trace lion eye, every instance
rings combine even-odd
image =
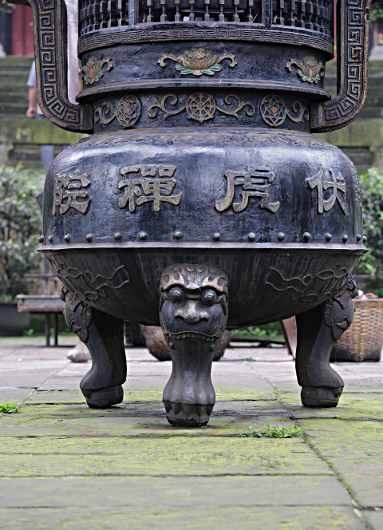
[[[175,287],[171,289],[169,295],[169,299],[173,302],[178,303],[182,301],[184,296],[183,292],[180,288],[176,287]]]
[[[208,289],[202,293],[201,299],[202,301],[205,305],[212,305],[216,303],[217,301],[217,295],[214,290]]]

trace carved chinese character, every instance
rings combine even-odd
[[[273,213],[277,212],[280,206],[280,202],[270,202],[270,192],[272,184],[275,179],[275,174],[267,168],[257,168],[247,167],[247,171],[241,171],[235,172],[231,171],[227,171],[225,175],[227,179],[227,192],[226,196],[223,200],[216,203],[215,208],[220,212],[224,211],[232,205],[233,209],[236,213],[243,211],[248,205],[249,197],[258,197],[262,198],[260,205],[261,209],[266,209]],[[243,200],[237,203],[233,203],[236,186],[241,186],[243,191],[240,194]]]
[[[325,172],[323,167],[320,167],[319,171],[313,177],[306,179],[306,181],[311,189],[317,188],[318,204],[318,213],[328,212],[335,204],[337,200],[340,206],[346,216],[348,210],[348,206],[344,202],[342,197],[339,192],[345,193],[345,183],[344,178],[339,172],[336,176],[335,173],[331,168],[328,171],[329,176],[325,177]],[[324,190],[333,190],[328,199],[324,199]]]
[[[91,183],[90,176],[84,173],[82,174],[77,170],[73,173],[55,175],[53,205],[53,215],[56,216],[58,207],[60,214],[65,214],[71,207],[83,214],[86,213],[90,203],[90,199],[87,188]]]
[[[118,183],[119,189],[124,189],[124,195],[119,201],[119,207],[123,208],[128,204],[129,212],[134,212],[136,207],[148,202],[153,201],[153,210],[156,212],[160,211],[162,201],[175,205],[179,205],[181,199],[182,193],[171,195],[176,184],[176,180],[172,178],[176,170],[176,166],[170,165],[168,166],[156,165],[144,166],[136,165],[123,167],[120,171],[120,175],[126,175],[130,173],[141,173],[141,177],[137,176],[129,178],[122,178]]]

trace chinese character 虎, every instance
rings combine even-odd
[[[82,175],[78,170],[73,173],[63,174],[56,174],[54,184],[53,209],[52,213],[55,217],[57,212],[57,207],[59,207],[60,214],[65,214],[70,208],[74,208],[81,213],[85,214],[89,206],[90,200],[87,188],[91,183],[90,176],[84,173]],[[80,201],[77,199],[83,199]]]
[[[345,193],[345,184],[344,177],[339,173],[335,176],[333,169],[328,169],[329,177],[325,177],[323,167],[320,167],[319,172],[312,177],[305,180],[311,189],[317,188],[318,204],[318,213],[328,212],[335,204],[336,200],[338,200],[339,204],[345,215],[347,214],[348,208],[339,192]],[[324,199],[324,190],[328,189],[332,189],[332,194],[328,199]]]
[[[247,167],[247,171],[241,171],[235,172],[231,171],[227,171],[225,175],[227,179],[227,192],[226,196],[223,200],[216,203],[215,208],[220,212],[224,211],[232,205],[235,212],[242,212],[248,205],[249,197],[258,197],[262,198],[260,205],[261,209],[266,209],[273,213],[277,212],[280,206],[280,202],[270,203],[270,193],[271,187],[276,175],[267,168],[257,168]],[[243,200],[237,203],[233,203],[236,186],[241,186],[243,191],[240,194]]]
[[[134,212],[136,207],[153,200],[153,210],[156,212],[160,211],[161,202],[166,202],[174,205],[178,205],[181,199],[182,193],[172,195],[172,191],[176,184],[176,180],[172,177],[176,171],[176,166],[161,166],[163,165],[143,166],[135,165],[124,167],[119,171],[122,176],[131,173],[141,173],[141,177],[135,176],[132,178],[122,178],[118,183],[119,189],[124,189],[124,195],[119,201],[119,207],[123,208],[128,204],[129,212]]]

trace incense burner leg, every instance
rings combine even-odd
[[[66,304],[64,311],[65,320],[69,328],[76,333],[81,341],[86,344],[90,352],[92,360],[92,367],[82,380],[80,387],[90,408],[106,408],[119,403],[123,400],[123,392],[122,385],[126,379],[126,361],[123,338],[123,320],[117,318],[90,307],[74,299],[72,295],[63,288],[63,292]]]
[[[170,348],[172,360],[172,374],[164,390],[163,399],[169,423],[181,427],[199,427],[207,424],[215,403],[215,393],[211,379],[211,369],[215,351],[226,326],[228,313],[227,288],[227,277],[223,271],[214,267],[184,264],[170,266],[162,273],[161,282],[160,322],[166,340]]]
[[[309,407],[332,407],[337,406],[344,384],[343,380],[330,365],[330,355],[333,346],[336,342],[352,323],[355,309],[352,299],[357,293],[354,279],[350,275],[344,287],[324,303],[308,311],[296,316],[297,324],[297,337],[296,370],[298,378],[298,382],[302,388],[301,397],[303,405]]]

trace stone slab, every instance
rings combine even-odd
[[[373,421],[342,421],[322,419],[320,420],[301,420],[300,424],[312,443],[314,448],[330,462],[336,472],[340,475],[351,490],[354,497],[361,506],[381,506],[383,497],[383,465],[382,461],[383,447],[383,422]]]
[[[375,530],[381,530],[383,527],[383,506],[382,508],[383,503],[382,502],[380,508],[375,509],[367,511],[368,510],[363,510],[362,513],[365,518],[370,526]]]
[[[383,420],[383,399],[380,393],[346,393],[341,395],[338,407],[330,408],[307,408],[302,406],[301,402],[300,395],[295,393],[281,393],[277,396],[280,403],[290,411],[294,419],[298,420],[313,418],[321,418],[345,420],[362,420],[364,419]]]
[[[79,477],[0,478],[0,507],[15,508],[38,507],[42,508],[79,507],[95,507],[101,503],[103,507],[132,506],[141,507],[145,501],[145,508],[160,509],[171,507],[177,508],[190,506],[194,509],[205,507],[212,509],[218,507],[231,506],[258,507],[267,506],[276,507],[280,506],[339,507],[351,505],[347,492],[333,476],[304,476],[264,475],[266,476],[180,477]]]
[[[166,420],[163,404],[159,401],[124,402],[121,406],[98,410],[90,409],[84,402],[71,404],[54,402],[65,392],[42,392],[38,391],[17,414],[0,416],[0,437],[43,436],[57,436],[59,431],[61,436],[184,436],[192,437],[207,436],[238,436],[242,433],[249,433],[249,425],[259,430],[268,422],[289,427],[296,423],[290,419],[290,413],[280,406],[277,400],[243,401],[225,401],[217,403],[209,423],[206,427],[199,429],[181,429],[172,427]],[[34,401],[44,394],[44,403]],[[79,391],[77,400],[84,399]]]
[[[118,439],[112,438],[92,439],[82,438],[60,439],[31,439],[20,442],[14,438],[11,443],[2,444],[0,475],[4,477],[106,475],[110,476],[133,475],[158,476],[169,475],[186,476],[237,475],[298,474],[311,475],[332,473],[329,467],[300,439],[264,439],[219,437],[213,438],[200,436],[196,438],[186,437],[177,437],[158,439],[146,438],[144,442],[141,438]]]
[[[4,387],[0,387],[0,403],[13,403],[17,402],[19,404],[26,400],[34,393],[34,389],[30,388],[25,388],[11,387],[8,386]]]
[[[176,509],[172,506],[163,506],[157,509],[116,507],[112,509],[95,507],[89,508],[67,508],[55,509],[49,508],[24,510],[20,509],[6,510],[0,509],[0,523],[4,529],[27,530],[45,529],[50,530],[60,529],[71,530],[107,530],[139,530],[146,529],[167,530],[177,528],[199,530],[299,530],[365,530],[365,526],[355,515],[351,508],[341,507],[277,507],[245,507],[239,506],[229,507],[225,506],[202,508],[198,506],[189,506]]]

